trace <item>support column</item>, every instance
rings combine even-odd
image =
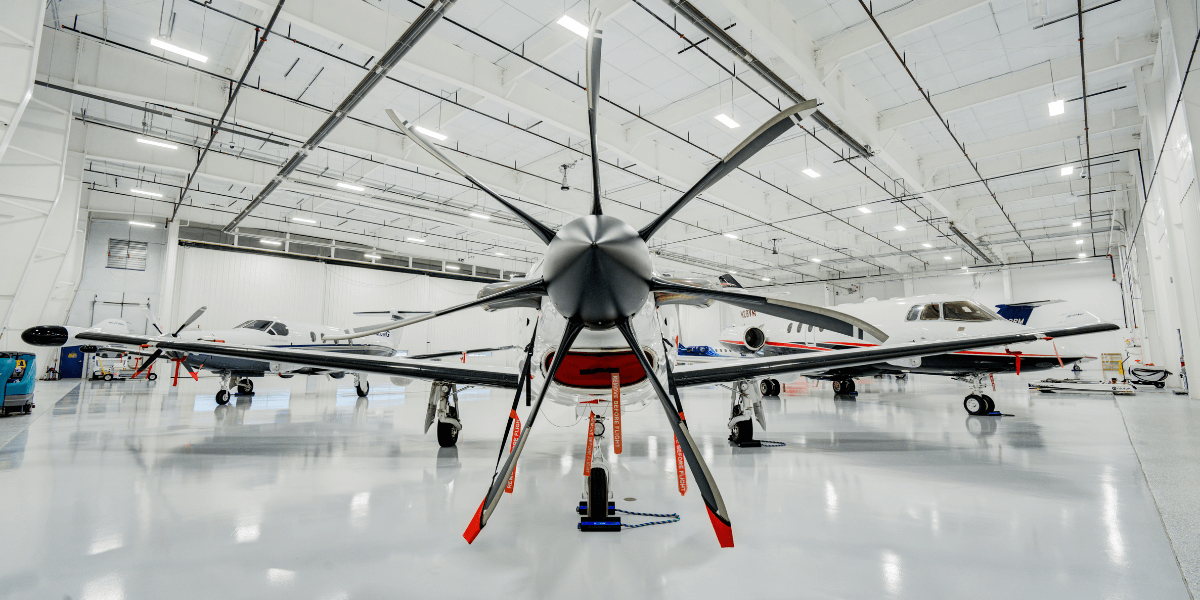
[[[154,312],[159,320],[159,325],[166,331],[173,331],[176,321],[174,296],[179,242],[179,221],[175,220],[168,223],[167,231],[168,233],[163,256],[163,268],[159,295],[161,306],[155,308]]]
[[[904,276],[902,280],[903,286],[903,297],[911,297],[916,295],[915,292],[914,280],[913,275],[909,274]]]
[[[835,295],[834,290],[832,285],[828,284],[823,284],[824,296],[824,306],[831,307],[836,305]]]
[[[1011,270],[1005,268],[1000,271],[1002,278],[1004,303],[1010,303],[1014,302],[1014,296],[1012,286]]]

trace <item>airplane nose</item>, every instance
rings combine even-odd
[[[35,346],[61,346],[65,344],[69,337],[67,329],[61,326],[53,326],[39,325],[24,330],[21,335],[21,339],[27,344]]]

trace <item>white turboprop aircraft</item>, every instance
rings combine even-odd
[[[324,340],[350,340],[479,306],[491,309],[534,306],[539,312],[526,326],[529,339],[521,369],[435,362],[393,357],[342,354],[323,350],[178,340],[170,337],[80,333],[77,338],[109,343],[144,344],[162,350],[200,353],[263,361],[274,371],[307,367],[432,380],[425,430],[436,418],[440,444],[454,445],[461,426],[455,392],[457,386],[476,385],[517,390],[502,442],[510,450],[463,535],[472,543],[490,518],[511,481],[545,398],[590,412],[588,447],[605,444],[605,419],[612,417],[614,452],[621,453],[619,417],[627,407],[657,401],[663,409],[682,457],[688,463],[721,547],[734,546],[730,518],[716,483],[688,429],[677,387],[733,382],[735,405],[753,407],[751,381],[784,373],[804,373],[991,346],[1015,344],[1117,328],[1108,324],[1042,331],[1034,330],[856,348],[819,353],[729,361],[720,364],[676,366],[671,327],[657,308],[664,303],[720,301],[793,321],[807,322],[856,336],[860,329],[883,341],[889,336],[862,320],[821,308],[662,278],[655,270],[647,242],[687,203],[816,110],[816,100],[786,108],[751,134],[660,215],[638,231],[618,218],[602,214],[596,130],[601,37],[599,12],[593,12],[586,45],[586,85],[592,173],[592,204],[588,213],[554,231],[488,188],[445,156],[433,143],[389,109],[388,114],[405,136],[509,211],[549,247],[525,279],[488,285],[477,300],[373,329],[340,335],[325,335]],[[582,530],[619,530],[620,520],[610,514],[610,472],[603,452],[588,452],[584,461],[586,501],[580,508]],[[454,0],[430,3],[380,62],[389,65],[411,47]],[[52,343],[61,332],[50,325],[26,329],[22,338],[33,345]],[[509,434],[522,393],[532,405],[511,448]]]
[[[874,339],[868,334],[855,337],[803,321],[789,322],[766,318],[752,310],[741,311],[742,322],[722,330],[718,342],[725,348],[743,355],[774,356],[819,353],[851,348],[867,348],[938,339],[942,340],[1033,331],[1030,327],[1007,319],[980,303],[965,297],[946,295],[927,295],[842,305],[830,310],[871,323],[887,333],[886,341]],[[1015,349],[1002,346],[993,346],[837,368],[806,374],[810,378],[831,381],[836,394],[852,394],[855,390],[854,378],[884,374],[903,375],[910,373],[949,376],[969,384],[972,392],[964,399],[964,408],[972,415],[989,414],[995,410],[994,400],[983,392],[991,374],[1031,372],[1060,368],[1091,357],[1073,347],[1047,337]],[[765,395],[777,395],[782,387],[776,379],[764,379],[759,390]],[[1073,324],[1100,324],[1100,319],[1085,312],[1088,318],[1074,319]]]

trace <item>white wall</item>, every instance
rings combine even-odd
[[[205,329],[226,329],[252,318],[267,316],[346,328],[387,321],[386,317],[353,316],[355,311],[398,310],[424,311],[447,307],[473,300],[483,284],[397,272],[336,265],[280,257],[188,247],[179,247],[173,322],[180,323],[201,306],[208,306],[207,312],[191,327]],[[512,345],[523,347],[527,340],[518,339],[518,325],[535,312],[530,309],[513,309],[489,313],[477,308],[405,328],[395,347],[413,354]],[[469,362],[516,365],[519,351],[495,352],[492,357],[472,357]]]
[[[166,231],[163,227],[149,228],[130,225],[127,221],[92,219],[89,224],[83,258],[82,272],[66,324],[74,326],[87,327],[106,319],[120,318],[129,322],[133,333],[146,333],[149,323],[141,307],[104,304],[104,302],[144,304],[148,302],[156,315],[166,311],[159,304],[159,284],[163,267],[162,261]],[[109,238],[126,239],[147,243],[147,265],[144,271],[106,268]]]

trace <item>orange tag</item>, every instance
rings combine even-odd
[[[677,438],[675,438],[675,455],[677,471],[678,486],[681,496],[686,494],[687,488],[687,481],[685,469],[685,460],[679,443]]]
[[[621,454],[623,449],[621,418],[621,390],[619,373],[611,373],[612,387],[613,432],[614,440],[614,454]]]
[[[595,413],[590,411],[589,416],[588,437],[585,455],[584,474],[585,478],[591,475],[591,465],[593,454],[593,445],[595,426]]]
[[[521,432],[521,423],[517,414],[514,409],[511,413],[514,423],[510,446],[510,453],[515,449]],[[514,488],[516,467],[515,466],[505,489],[505,493],[512,493]]]

